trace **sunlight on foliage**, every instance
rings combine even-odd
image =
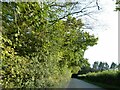
[[[15,88],[20,87],[18,88],[25,87],[29,88],[44,87],[64,87],[66,84],[70,79],[72,73],[77,73],[83,63],[79,63],[83,58],[84,53],[88,46],[92,46],[96,44],[98,38],[95,38],[94,35],[91,35],[87,32],[85,32],[81,29],[84,24],[82,23],[81,19],[77,19],[71,16],[70,16],[65,20],[60,20],[53,24],[51,21],[54,17],[54,19],[58,18],[58,14],[56,12],[52,12],[50,6],[49,8],[49,4],[43,3],[42,7],[36,2],[16,2],[18,3],[13,2],[5,3],[7,2],[2,2],[2,42],[0,46],[2,50],[1,59],[2,59],[1,72],[1,82],[3,87],[8,88]]]

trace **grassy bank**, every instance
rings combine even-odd
[[[109,90],[114,90],[112,89],[116,90],[120,90],[119,87],[120,89],[120,71],[115,71],[111,70],[109,71],[98,72],[96,73],[94,72],[86,74],[80,75],[77,76],[79,77],[77,78],[82,79],[88,82],[99,86]]]
[[[84,79],[84,81],[95,85],[103,88],[106,90],[120,90],[120,87],[119,86],[104,84],[106,83],[102,83],[90,81],[86,79]]]

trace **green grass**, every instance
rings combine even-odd
[[[106,89],[107,90],[120,90],[120,71],[117,71],[111,70],[109,71],[97,72],[96,74],[95,72],[79,75],[78,74],[78,78],[90,83],[94,84],[101,87]]]
[[[94,82],[87,80],[84,79],[83,81],[90,83],[103,88],[106,90],[120,90],[120,87],[118,86],[110,85],[103,83]]]

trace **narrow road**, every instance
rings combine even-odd
[[[92,88],[92,90],[95,88],[95,89],[100,90],[106,90],[102,88],[92,84],[85,82],[85,81],[73,78],[72,77],[66,89],[67,90],[69,90],[71,88],[79,88],[80,89],[81,88],[83,90],[82,88],[84,88],[84,90],[86,89],[87,90],[88,88]]]

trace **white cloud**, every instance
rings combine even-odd
[[[97,31],[97,35],[99,38],[98,45],[91,47],[85,52],[85,56],[84,57],[89,59],[89,61],[92,65],[94,61],[101,61],[108,62],[108,64],[112,64],[110,63],[113,62],[117,63],[118,61],[118,13],[114,11],[115,7],[115,5],[113,1],[111,0],[103,0],[105,1],[101,1],[101,2],[103,6],[103,12],[102,12],[98,15],[97,16],[98,20],[102,23],[102,21],[104,25],[105,25],[107,26],[101,29],[105,29],[100,31],[100,29],[98,33]]]

